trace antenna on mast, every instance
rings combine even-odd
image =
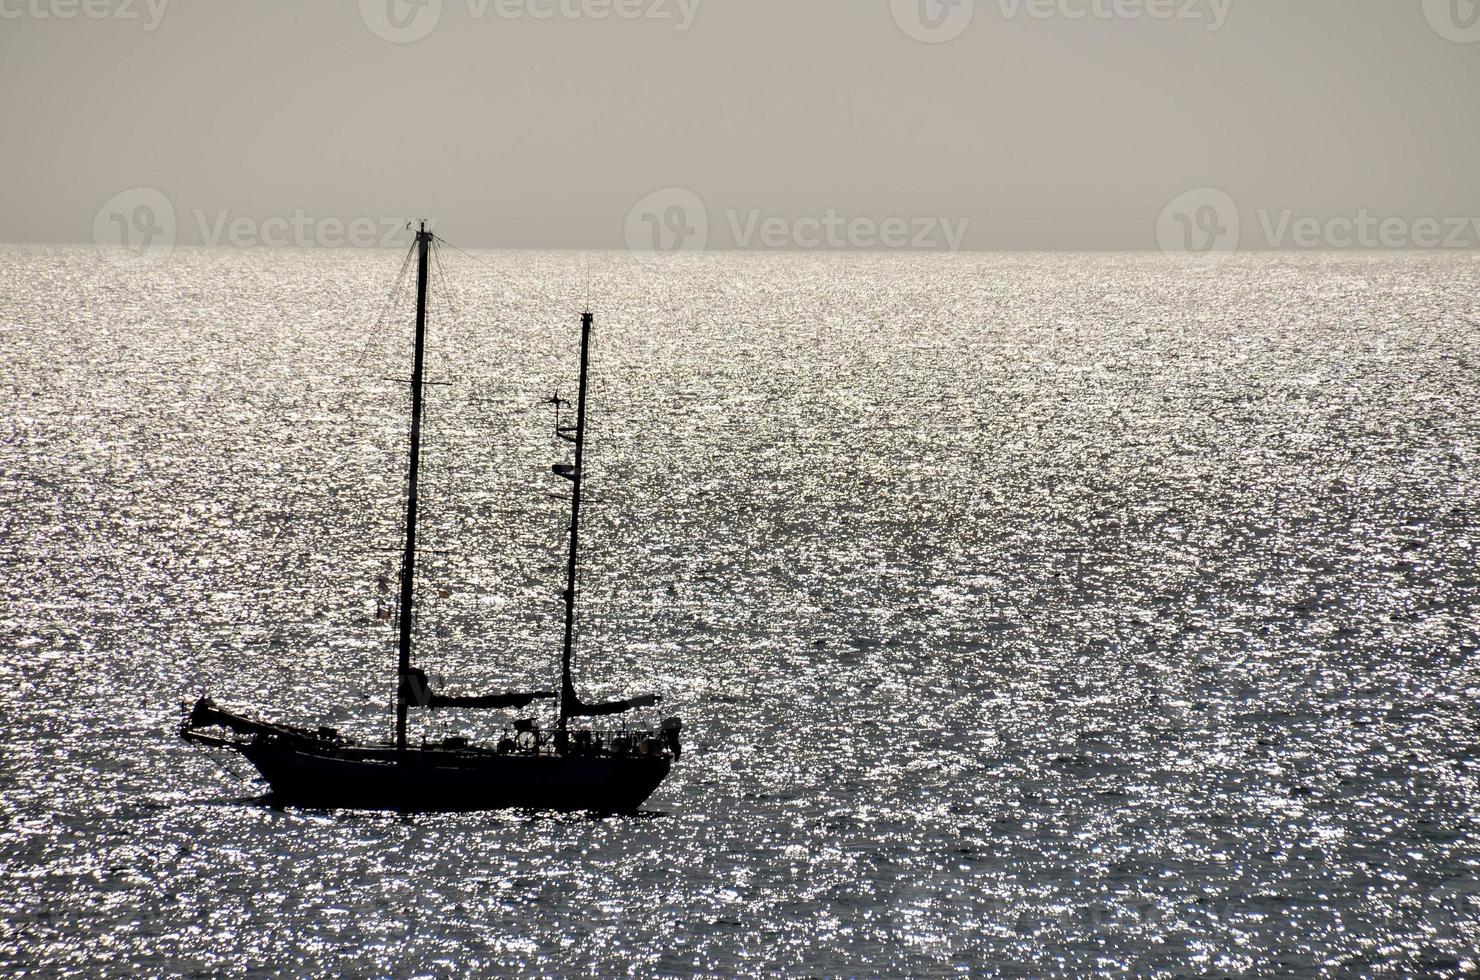
[[[583,309],[583,314],[589,315],[591,311],[591,280],[589,264],[589,256],[583,254],[582,259],[582,267],[584,284],[585,302]]]

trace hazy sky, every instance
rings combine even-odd
[[[90,241],[99,211],[117,192],[152,187],[170,203],[181,243],[195,243],[246,217],[257,236],[266,218],[302,216],[316,235],[324,218],[384,220],[431,213],[448,239],[469,245],[622,247],[634,205],[661,188],[686,188],[703,204],[716,248],[770,216],[787,219],[775,240],[819,237],[798,219],[965,221],[964,248],[1156,248],[1159,215],[1182,192],[1211,186],[1227,193],[1258,244],[1286,209],[1296,216],[1480,217],[1480,8],[1468,0],[965,0],[950,8],[935,0],[439,0],[146,0],[0,0],[0,79],[4,90],[0,241]]]

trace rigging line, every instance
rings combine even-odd
[[[449,309],[451,309],[452,304],[450,300],[454,291],[453,281],[447,273],[442,255],[442,246],[439,240],[434,238],[432,245],[432,253],[435,260],[447,294]]]
[[[356,368],[362,367],[365,359],[379,337],[379,332],[390,312],[394,302],[402,291],[405,284],[410,263],[415,250],[414,245],[407,252],[403,260],[403,264],[382,305],[381,310],[370,332],[370,337],[356,362]]]
[[[362,368],[366,359],[377,342],[381,339],[380,332],[396,304],[397,300],[404,291],[407,280],[407,275],[414,250],[408,250],[398,273],[380,306],[380,310],[373,325],[368,332],[368,339],[355,361],[356,370]],[[339,408],[343,407],[341,402]]]
[[[366,360],[372,349],[381,338],[381,330],[392,310],[398,305],[397,301],[404,292],[407,281],[407,272],[410,266],[412,251],[408,250],[397,278],[386,298],[365,346],[354,364],[357,372],[364,368]],[[341,396],[333,411],[336,416],[343,417],[346,404],[353,393],[350,387],[346,386],[341,389]]]
[[[270,553],[280,552],[279,544],[288,533],[297,535],[304,515],[310,511],[304,505],[310,493],[310,480],[296,480],[275,509],[279,512],[270,540],[266,542],[265,549]],[[381,305],[381,309],[367,342],[355,362],[356,371],[361,368],[379,337],[380,331],[405,284],[411,256],[408,251],[396,280],[392,285]],[[337,399],[330,399],[330,418],[344,418],[346,405],[352,394],[351,388],[346,385],[340,387]],[[259,604],[248,617],[254,631],[261,630],[269,614],[266,604]]]
[[[459,315],[453,304],[453,280],[447,273],[441,255],[441,250],[433,239],[431,252],[436,266],[441,297],[447,308],[449,323],[459,319]],[[442,364],[447,377],[452,379],[455,375],[451,358],[445,347],[437,347],[435,351]]]
[[[425,486],[418,498],[421,515],[419,527],[423,529],[424,539],[419,551],[422,556],[430,556],[437,551],[434,540],[440,526],[434,501],[446,499],[445,475],[431,444],[433,440],[424,437],[422,445],[422,478]],[[425,614],[428,597],[434,593],[431,562],[424,559],[426,574],[419,576],[416,587],[416,604]],[[423,397],[421,422],[424,436],[435,429],[432,421],[434,400],[427,391]],[[429,314],[427,323],[428,347],[432,330],[432,321]],[[427,289],[431,292],[430,281]]]
[[[431,439],[423,446],[423,474],[426,492],[422,497],[429,555],[433,553],[434,536],[462,541],[460,523],[449,532],[448,528],[453,522],[457,508],[438,504],[454,499],[454,493],[462,490],[460,469],[447,464],[447,460],[456,454],[445,449],[439,457]],[[442,590],[453,588],[446,564],[428,561],[427,574],[420,577],[418,588],[418,603],[424,610],[431,598]],[[431,396],[423,401],[423,430],[428,433],[436,431],[444,405]],[[439,661],[434,665],[445,671],[446,664]],[[459,548],[457,553],[466,555],[469,549]]]
[[[405,289],[412,253],[409,249],[397,278],[387,295],[375,324],[370,333],[370,337],[355,363],[355,371],[362,369],[372,349],[381,338],[381,330]],[[363,387],[356,388],[346,385],[341,387],[339,397],[333,407],[332,413],[335,418],[344,418],[346,405],[352,395],[358,391],[363,391]],[[393,462],[399,460],[399,453],[386,447],[382,432],[374,431],[367,439],[378,457],[383,451]],[[375,492],[367,486],[365,491],[373,497]],[[366,513],[373,513],[373,508],[366,507]],[[299,484],[299,492],[303,493],[303,485]],[[295,510],[301,509],[295,503]]]
[[[441,242],[454,250],[463,254],[496,272],[499,271],[495,266],[470,252],[456,245],[437,235],[433,235],[434,242]]]
[[[506,272],[490,262],[465,249],[434,234],[433,238],[434,242],[439,242],[477,262],[499,275],[501,279],[506,278]]]
[[[449,314],[453,312],[449,297],[451,288],[451,284],[441,260],[440,248],[434,238],[429,244],[429,256],[431,260],[429,271],[429,295],[430,293],[431,278],[435,277],[440,287],[437,291],[441,296],[442,301],[447,306]]]
[[[492,269],[492,265],[469,252],[441,238],[435,238],[433,243],[436,247],[434,252],[440,273],[446,284],[449,295],[445,298],[448,303],[450,313],[456,317],[451,298],[452,289],[450,276],[447,274],[441,246],[444,245],[467,256],[471,259]],[[524,560],[516,554],[514,564],[521,577],[528,577]]]
[[[282,538],[292,520],[302,509],[303,500],[308,492],[308,480],[295,480],[282,503],[282,510],[287,514],[286,518],[278,523],[268,547],[274,547]],[[327,405],[321,403],[312,395],[303,396],[311,401],[315,409],[329,408],[330,420],[343,417],[345,406],[351,394],[349,386],[343,386],[339,388],[337,399],[333,397]]]

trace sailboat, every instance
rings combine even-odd
[[[360,743],[329,727],[310,728],[257,720],[221,708],[207,696],[188,706],[179,734],[190,742],[237,751],[252,763],[270,785],[272,802],[321,808],[361,808],[411,811],[516,808],[625,812],[637,809],[659,786],[681,754],[681,721],[668,717],[655,729],[581,727],[578,720],[620,715],[660,703],[654,695],[590,704],[579,698],[572,677],[583,478],[586,455],[587,396],[593,314],[582,315],[579,383],[573,427],[565,419],[566,400],[554,396],[556,438],[573,446],[573,462],[554,464],[552,472],[571,486],[560,690],[459,697],[432,692],[425,672],[414,663],[415,591],[427,313],[428,257],[435,237],[422,221],[412,247],[417,255],[417,292],[411,396],[410,449],[397,627],[398,659],[394,742]],[[493,746],[478,746],[462,736],[413,746],[408,739],[408,717],[412,710],[515,710],[552,698],[559,703],[554,725],[542,727],[535,719],[519,719]]]

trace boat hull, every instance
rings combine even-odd
[[[418,750],[331,754],[311,752],[290,745],[256,744],[239,747],[271,786],[273,802],[319,808],[384,809],[406,811],[479,810],[513,808],[631,812],[645,802],[670,771],[671,760],[664,756],[497,755]]]

